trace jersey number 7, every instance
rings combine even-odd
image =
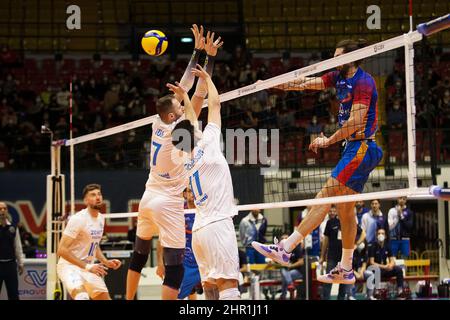
[[[152,165],[154,165],[155,167],[156,163],[156,159],[159,151],[162,145],[158,143],[154,142],[152,142],[152,145],[155,146],[155,151],[153,155],[153,158]]]

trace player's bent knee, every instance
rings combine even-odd
[[[181,285],[184,274],[184,268],[183,264],[184,256],[184,249],[172,248],[163,248],[163,256],[165,268],[165,275],[163,284],[174,289],[179,289]]]
[[[181,263],[180,265],[165,266],[165,275],[164,279],[163,284],[164,285],[177,290],[181,287],[182,279],[183,281],[184,271],[184,267]]]

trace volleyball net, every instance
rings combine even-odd
[[[324,203],[346,202],[350,199],[367,200],[375,198],[422,195],[428,194],[427,186],[431,184],[429,166],[420,166],[417,162],[416,101],[414,83],[414,53],[413,44],[421,40],[422,34],[415,31],[286,73],[221,94],[223,129],[223,151],[232,171],[237,201],[243,210],[250,208],[292,207]],[[371,173],[362,193],[351,198],[338,198],[312,199],[322,188],[340,159],[344,147],[342,141],[314,152],[308,147],[322,132],[329,137],[338,129],[339,113],[350,112],[339,107],[338,95],[353,94],[365,97],[373,93],[338,90],[332,87],[321,90],[290,91],[302,77],[322,79],[341,66],[362,60],[361,68],[366,72],[361,81],[368,82],[370,77],[374,79],[378,94],[378,114],[372,114],[371,124],[378,129],[372,136],[369,127],[361,138],[373,138],[384,152],[379,163]],[[63,142],[65,146],[73,146],[73,171],[69,180],[77,184],[77,176],[88,170],[105,170],[111,173],[111,183],[116,186],[121,181],[114,181],[114,170],[125,170],[139,172],[146,178],[148,174],[151,145],[151,125],[155,117],[151,116],[101,131],[79,136]],[[207,108],[204,108],[200,117],[201,123],[206,124]],[[92,123],[85,123],[89,127],[95,127],[95,117]],[[392,121],[389,113],[394,113],[396,122]],[[63,163],[67,164],[71,159],[68,155]],[[113,114],[119,123],[120,114]],[[418,189],[418,179],[424,187]],[[356,158],[365,156],[358,151]],[[213,75],[215,79],[220,79],[220,75]]]
[[[282,74],[255,82],[254,70],[250,69],[234,77],[248,78],[248,85],[221,94],[223,150],[231,170],[235,195],[239,210],[264,209],[279,214],[290,208],[378,199],[393,199],[404,196],[414,199],[433,199],[428,187],[432,185],[431,172],[427,159],[441,144],[435,135],[416,130],[418,99],[415,86],[414,45],[424,37],[449,27],[450,15],[448,15],[420,26],[418,30],[347,53],[283,73],[277,67],[284,62],[268,65],[272,72]],[[48,208],[48,249],[49,265],[48,298],[52,299],[52,290],[59,291],[55,270],[57,244],[63,228],[61,218],[64,214],[64,195],[68,187],[70,193],[71,213],[77,210],[76,204],[82,206],[82,200],[75,197],[84,185],[92,182],[93,173],[101,171],[106,178],[102,184],[106,199],[110,190],[115,189],[116,196],[108,201],[127,201],[125,209],[114,212],[106,207],[108,225],[137,216],[137,207],[148,176],[151,147],[151,129],[155,115],[122,124],[124,109],[112,113],[114,127],[97,131],[104,114],[94,111],[92,119],[77,124],[78,130],[77,136],[53,142],[52,150],[52,173],[47,180]],[[349,165],[351,172],[342,171],[344,176],[351,176],[361,162],[370,140],[374,140],[384,153],[359,194],[325,193],[323,198],[314,198],[321,191],[341,157],[345,147],[340,141],[326,148],[311,150],[310,146],[323,132],[328,138],[338,130],[340,117],[350,110],[341,107],[337,101],[345,101],[344,94],[362,101],[375,92],[364,92],[368,86],[358,86],[362,92],[332,88],[331,82],[341,66],[362,60],[361,67],[366,73],[359,79],[367,84],[373,78],[377,91],[378,112],[354,109],[366,115],[365,127],[349,128],[360,145]],[[303,77],[318,79],[318,87],[299,91],[292,91]],[[205,127],[207,116],[207,100],[199,117]],[[212,78],[221,90],[220,80],[225,70],[220,70]],[[66,188],[61,172],[65,172],[69,184]],[[132,176],[132,183],[124,176]],[[347,82],[341,86],[354,85]]]

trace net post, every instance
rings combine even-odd
[[[47,177],[46,199],[46,203],[47,249],[47,283],[46,287],[47,291],[47,300],[58,300],[62,298],[62,293],[56,271],[57,257],[57,250],[64,226],[64,223],[58,219],[63,215],[65,208],[65,192],[64,175],[61,175],[60,165],[61,163],[60,159],[61,143],[53,143],[52,140],[51,151],[51,173]]]
[[[407,136],[408,158],[408,185],[410,189],[417,189],[417,174],[416,151],[416,130],[415,125],[416,109],[415,102],[414,79],[414,50],[413,43],[410,38],[410,33],[404,35],[405,61],[405,73],[406,95],[407,123]]]

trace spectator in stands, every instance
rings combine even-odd
[[[365,207],[365,205],[364,201],[357,201],[355,204],[355,214],[359,225],[361,226],[362,218],[363,215],[369,211],[369,209]]]
[[[25,255],[26,258],[35,258],[36,245],[36,241],[33,237],[30,232],[27,231],[23,223],[19,222],[17,226],[19,232],[22,245],[22,250]]]
[[[333,134],[337,131],[339,127],[336,121],[336,120],[335,116],[330,114],[328,123],[326,124],[325,125],[323,131],[326,136],[329,136]]]
[[[380,275],[382,280],[386,280],[392,277],[396,277],[397,285],[397,290],[398,298],[404,298],[403,287],[403,271],[401,267],[395,265],[395,258],[391,251],[389,243],[386,238],[386,233],[385,229],[381,228],[377,230],[377,240],[369,249],[369,266],[377,266],[380,270]],[[371,290],[368,290],[368,294],[369,298],[373,296]],[[366,278],[369,276],[371,271],[366,271]]]
[[[366,235],[366,241],[368,245],[369,245],[376,241],[376,237],[377,229],[382,228],[388,231],[388,224],[387,220],[380,209],[380,202],[377,198],[371,201],[371,210],[366,213],[362,216],[361,223],[361,228],[365,231]]]
[[[390,129],[404,129],[406,126],[406,117],[405,110],[403,110],[400,106],[400,99],[396,99],[393,103],[392,107],[393,108],[388,111],[387,119],[388,117],[388,125]]]
[[[286,298],[287,291],[295,291],[295,286],[294,281],[303,278],[304,268],[304,257],[303,259],[304,252],[303,243],[293,249],[288,266],[281,268],[282,287],[281,290],[280,300],[285,300]],[[289,238],[289,234],[284,234],[281,236],[281,240]]]
[[[105,93],[103,101],[104,101],[104,112],[111,112],[115,106],[116,106],[119,101],[119,89],[118,85],[114,84],[113,84],[107,92]]]
[[[240,127],[244,129],[251,128],[256,128],[258,124],[257,118],[253,117],[253,113],[252,110],[248,109],[243,112],[242,117],[240,123]]]
[[[414,213],[407,207],[407,197],[399,197],[397,200],[397,205],[389,210],[388,215],[388,219],[390,239],[391,248],[393,256],[397,256],[399,251],[402,257],[407,258],[410,252],[410,236],[413,226]]]
[[[19,66],[20,60],[19,62],[19,57],[17,53],[11,49],[10,49],[8,45],[3,44],[1,47],[0,56],[0,66],[3,66],[8,68],[15,67]],[[2,71],[1,68],[0,71]]]
[[[40,233],[39,234],[37,242],[38,249],[43,250],[45,250],[47,246],[47,228],[45,223]]]
[[[249,264],[260,263],[258,264],[265,263],[265,257],[256,251],[251,245],[252,241],[257,241],[262,243],[266,243],[265,235],[267,228],[267,220],[261,213],[260,209],[254,209],[245,217],[241,221],[239,227],[239,231],[241,243],[245,247],[248,260]]]
[[[290,132],[294,129],[295,125],[295,118],[294,114],[295,112],[290,110],[285,107],[280,108],[282,109],[276,109],[279,111],[278,114],[278,127],[284,131],[286,132]]]
[[[337,210],[335,205],[332,205],[328,216],[329,218],[326,224],[321,249],[321,255],[319,261],[320,266],[326,261],[326,273],[329,273],[338,263],[341,259],[342,249],[342,244],[341,227],[339,219],[337,215]],[[341,300],[345,299],[346,295],[350,293],[352,286],[341,284],[339,286],[339,291],[337,299]],[[322,284],[322,300],[330,300],[331,284]],[[364,242],[365,234],[363,230],[357,225],[357,237],[355,241],[358,245]]]
[[[318,121],[317,116],[313,116],[310,123],[308,125],[306,129],[306,133],[310,138],[310,142],[314,141],[315,138],[318,137],[323,130],[323,128],[322,124],[318,123]]]

